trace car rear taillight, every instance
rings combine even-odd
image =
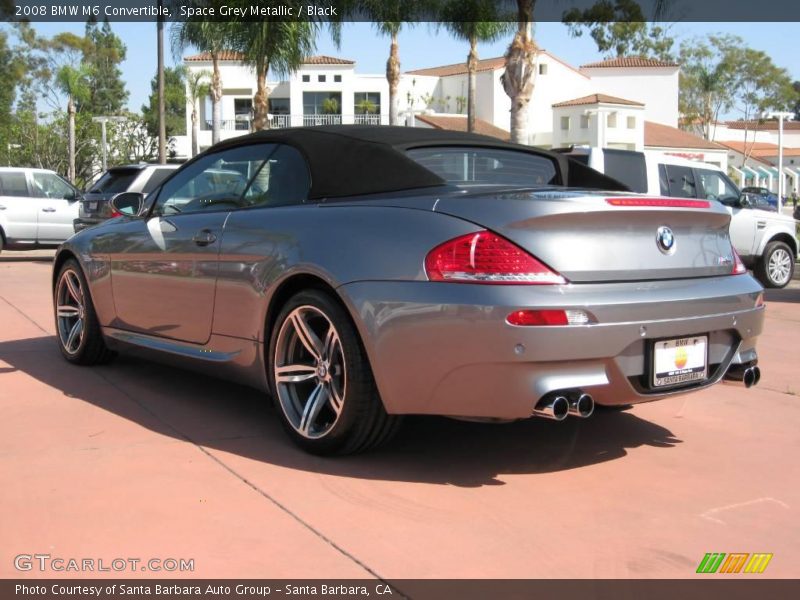
[[[429,280],[464,283],[493,284],[565,284],[566,279],[511,242],[487,230],[456,237],[440,245],[430,251],[425,260],[425,269]]]
[[[732,248],[734,260],[734,265],[731,274],[736,275],[744,274],[748,271],[735,249]]]

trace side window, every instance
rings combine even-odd
[[[0,196],[27,197],[30,195],[27,184],[25,173],[21,171],[5,171],[0,173]]]
[[[252,181],[244,196],[245,204],[249,206],[283,206],[303,203],[307,198],[311,183],[306,162],[298,150],[288,145],[278,144],[273,152]]]
[[[724,204],[732,206],[736,205],[739,197],[739,193],[735,185],[728,180],[729,179],[719,172],[706,169],[696,169],[702,188],[702,192],[706,199],[713,200],[717,200]]]
[[[238,147],[206,155],[180,171],[163,185],[155,205],[153,215],[170,215],[215,210],[231,210],[247,206],[242,196],[249,183],[260,170],[275,148],[275,144],[259,144]]]
[[[39,172],[33,172],[33,195],[37,197],[42,197],[54,199],[75,199],[75,192],[69,184],[53,173]]]
[[[669,195],[673,197],[686,198],[697,198],[697,188],[693,171],[691,168],[682,166],[666,165],[666,169],[669,185]]]
[[[143,187],[142,193],[148,194],[158,187],[174,170],[170,169],[165,169],[154,169],[149,178]]]
[[[666,168],[665,164],[659,164],[658,167],[659,180],[660,190],[660,194],[664,196],[670,196],[669,185],[669,181],[667,177]]]

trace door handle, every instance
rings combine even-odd
[[[217,238],[211,231],[206,229],[196,233],[192,239],[198,246],[206,246],[211,244],[215,242]]]
[[[43,208],[42,211],[43,212],[51,213],[56,212],[56,209],[54,208],[49,207],[47,208]]]

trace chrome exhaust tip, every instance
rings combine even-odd
[[[761,375],[760,368],[754,364],[741,364],[733,365],[729,368],[724,377],[725,381],[742,384],[747,388],[757,385],[760,381]]]
[[[567,398],[558,394],[550,396],[546,396],[536,404],[533,410],[533,415],[558,421],[562,421],[568,416],[570,407]]]
[[[588,418],[592,416],[595,408],[595,403],[591,395],[584,393],[578,393],[569,398],[569,409],[568,411],[570,415],[582,418]]]

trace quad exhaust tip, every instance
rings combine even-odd
[[[760,368],[753,364],[743,364],[741,365],[734,365],[729,368],[725,375],[724,379],[727,381],[735,382],[743,384],[747,389],[756,385],[760,382],[761,375]]]
[[[547,395],[538,402],[533,410],[533,415],[558,421],[562,421],[569,416],[574,416],[582,418],[588,418],[593,414],[595,406],[592,396],[578,390],[571,392],[554,392]]]

